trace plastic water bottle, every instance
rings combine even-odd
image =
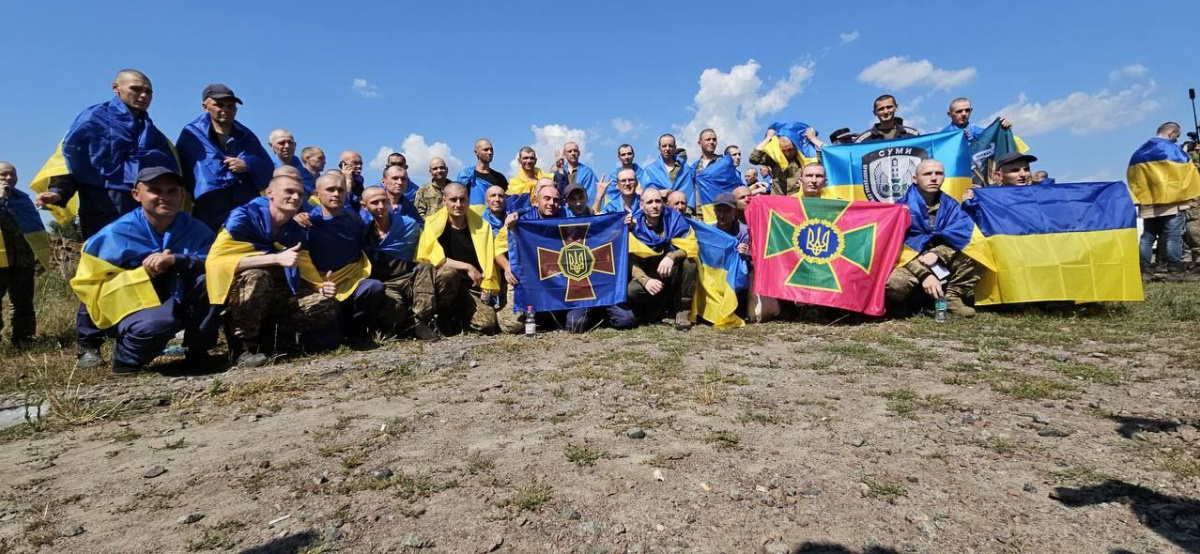
[[[531,338],[536,335],[537,326],[536,322],[535,311],[532,305],[527,305],[524,313],[525,317],[525,336]]]
[[[934,317],[935,321],[940,322],[946,322],[948,318],[948,304],[946,298],[941,298],[936,300],[935,299],[934,308],[935,312]]]

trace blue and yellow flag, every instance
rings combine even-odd
[[[295,293],[300,291],[301,271],[310,276],[317,274],[307,249],[308,241],[306,231],[294,220],[290,220],[281,227],[278,233],[274,233],[269,201],[266,197],[259,197],[233,210],[214,242],[206,262],[206,285],[210,304],[224,305],[236,277],[238,264],[246,257],[276,253],[300,244],[297,266],[293,268],[285,268],[284,272],[289,288]]]
[[[797,150],[801,165],[807,165],[818,160],[818,151],[804,134],[810,126],[805,123],[794,121],[786,122],[774,122],[768,128],[776,131],[776,135],[765,144],[763,150],[778,166],[781,170],[785,170],[791,163],[784,154],[780,145],[778,137],[787,137]]]
[[[643,189],[650,188],[656,188],[668,191],[681,191],[686,197],[689,208],[696,208],[695,190],[695,174],[690,165],[681,162],[673,181],[670,176],[670,172],[660,156],[656,156],[655,161],[645,167],[639,179],[644,178],[644,181],[639,181]]]
[[[924,198],[916,187],[909,187],[901,201],[909,210],[910,222],[905,238],[898,265],[905,264],[926,250],[931,243],[941,243],[965,254],[989,269],[996,267],[987,239],[959,202],[945,193],[939,193],[938,210],[931,226],[928,217],[928,206]]]
[[[623,214],[607,214],[597,216],[570,218],[523,218],[518,220],[515,231],[508,238],[513,272],[520,283],[514,290],[514,309],[532,305],[536,311],[553,311],[613,305],[625,301],[629,273],[627,251],[628,233]]]
[[[1169,140],[1155,136],[1141,146],[1132,156],[1127,171],[1128,185],[1136,205],[1151,205],[1176,204],[1196,198],[1200,195],[1200,174],[1180,146]]]
[[[1110,182],[980,188],[964,206],[988,240],[995,263],[994,271],[986,272],[976,287],[977,304],[991,304],[1048,301],[1098,302],[1103,301],[1142,301],[1143,293],[1139,264],[1136,211],[1124,182]]]
[[[698,268],[697,289],[693,296],[692,321],[698,316],[710,322],[716,330],[743,327],[745,322],[735,314],[738,304],[737,291],[747,288],[748,269],[745,258],[737,253],[738,242],[736,238],[716,228],[694,220],[688,220],[698,246],[696,259]]]
[[[372,266],[362,247],[363,235],[366,230],[366,225],[355,211],[346,209],[339,215],[326,218],[321,207],[309,211],[311,226],[308,230],[309,241],[308,246],[314,272],[309,272],[301,265],[300,277],[316,287],[321,287],[328,272],[337,289],[335,296],[340,302],[349,297],[361,281],[370,277]]]
[[[705,222],[711,224],[715,223],[716,219],[713,203],[718,195],[724,193],[732,193],[735,188],[743,185],[741,175],[733,161],[731,156],[726,154],[711,163],[698,173],[695,179],[700,197],[701,213]]]
[[[849,200],[867,200],[894,203],[903,198],[913,180],[917,166],[923,160],[932,158],[942,162],[945,169],[945,182],[941,190],[960,200],[964,191],[972,186],[971,150],[962,131],[945,131],[940,133],[882,141],[845,145],[826,145],[822,151],[821,161],[828,181],[822,197]]]
[[[553,174],[544,172],[540,169],[535,168],[536,174],[533,178],[526,177],[520,168],[509,180],[509,185],[507,190],[506,213],[512,213],[530,207],[532,199],[536,192],[534,188],[539,180],[544,178],[553,180]]]
[[[147,221],[143,210],[139,208],[121,217],[98,232],[85,242],[76,274],[70,281],[73,290],[87,309],[89,315],[98,328],[105,329],[115,325],[126,316],[142,309],[159,306],[161,301],[150,276],[141,264],[151,254],[171,250],[174,255],[205,259],[213,243],[213,234],[208,228],[185,213],[177,214],[171,226],[160,236]],[[173,294],[183,294],[176,282],[166,288]],[[179,275],[174,272],[169,278],[179,280]]]
[[[468,210],[466,214],[468,228],[483,278],[480,287],[484,290],[499,291],[500,285],[495,265],[495,251],[494,247],[495,233],[490,225],[474,211]],[[448,210],[444,206],[427,219],[419,240],[416,257],[416,262],[427,262],[436,267],[441,267],[447,258],[444,250],[439,240],[446,230],[449,221]]]
[[[49,239],[37,210],[28,194],[15,188],[11,188],[8,199],[0,201],[0,209],[7,209],[12,215],[23,238],[27,242],[39,264],[46,270],[51,269],[51,249]],[[8,255],[4,237],[0,233],[0,268],[8,267]]]

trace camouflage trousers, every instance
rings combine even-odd
[[[315,291],[294,294],[288,285],[282,268],[249,269],[238,273],[226,301],[227,317],[233,336],[245,342],[249,349],[256,349],[261,341],[260,335],[264,325],[270,323],[278,326],[281,332],[300,333],[322,329],[334,329],[340,306],[335,298],[328,298]]]
[[[435,269],[430,263],[419,263],[407,274],[383,281],[387,305],[381,323],[385,326],[400,332],[406,331],[419,322],[430,322],[434,316],[436,305]]]
[[[965,300],[973,296],[975,285],[981,277],[981,271],[977,262],[961,252],[955,252],[951,258],[947,269],[951,272],[944,287],[945,294]],[[910,268],[911,264],[920,263],[914,260],[910,263],[893,270],[886,283],[886,298],[888,303],[892,305],[901,305],[909,303],[916,297],[925,297],[922,285],[917,275]]]
[[[1200,206],[1196,206],[1186,211],[1186,221],[1183,239],[1186,247],[1189,249],[1191,254],[1190,259],[1193,264],[1200,263]]]
[[[495,334],[497,330],[496,310],[489,302],[485,302],[481,297],[483,291],[472,284],[465,274],[445,266],[436,270],[434,278],[436,301],[436,310],[438,325],[445,331],[453,332],[462,328],[465,324],[470,330],[487,335]]]

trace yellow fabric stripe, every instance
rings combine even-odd
[[[347,265],[332,273],[331,279],[336,284],[336,292],[335,296],[338,301],[343,301],[350,296],[361,282],[370,277],[372,266],[364,253],[356,262]],[[299,257],[300,259],[298,265],[301,278],[319,288],[325,281],[325,275],[318,271],[312,263],[310,254],[306,251],[301,251]]]
[[[47,232],[43,231],[38,231],[25,234],[24,237],[30,246],[36,258],[45,270],[50,270],[52,266],[52,250],[49,236]],[[4,256],[4,260],[7,261],[7,256]]]
[[[1029,151],[1030,149],[1026,142],[1022,140],[1019,136],[1013,135],[1013,139],[1018,152],[1023,154]]]
[[[111,327],[130,314],[143,309],[159,306],[160,301],[147,272],[142,266],[127,271],[86,253],[82,253],[76,274],[70,281],[72,289],[85,306],[91,318],[98,328],[105,329]]]
[[[476,254],[482,268],[483,278],[481,286],[484,290],[499,291],[499,282],[494,262],[495,258],[494,238],[489,224],[473,211],[468,209],[466,216]],[[416,256],[417,262],[428,262],[436,267],[440,267],[445,263],[446,257],[443,249],[438,241],[448,224],[448,211],[444,206],[428,218],[419,240]]]
[[[711,323],[715,329],[719,330],[736,328],[744,326],[744,321],[735,314],[738,304],[737,294],[729,285],[727,279],[727,272],[723,269],[704,265],[698,261],[698,286],[693,298],[693,303],[691,309],[691,317],[694,322],[698,315]]]
[[[1022,236],[1000,235],[989,237],[997,267],[995,272],[987,271],[976,288],[977,303],[982,305],[1008,303],[1069,300],[1079,302],[1124,301],[1142,301],[1143,294],[1139,265],[1137,230],[1129,229]]]
[[[705,204],[700,207],[700,214],[702,222],[712,225],[716,224],[715,204]]]
[[[3,235],[4,234],[0,233],[0,268],[8,268],[8,261],[7,250]]]
[[[539,168],[535,168],[537,173],[533,179],[529,179],[525,177],[523,170],[518,170],[509,180],[509,185],[506,193],[509,195],[526,194],[527,193],[533,196],[537,181],[543,178],[553,179],[553,175],[546,173]],[[530,203],[534,203],[532,197]]]
[[[226,230],[222,228],[209,252],[205,265],[206,273],[206,286],[210,303],[216,305],[224,305],[236,276],[238,264],[246,257],[264,255],[250,243],[235,240]]]
[[[1200,196],[1200,174],[1195,166],[1189,163],[1178,163],[1165,160],[1154,162],[1146,162],[1132,165],[1127,168],[1127,181],[1135,203],[1141,205],[1174,204],[1186,201]]]
[[[37,173],[31,183],[30,188],[36,193],[48,192],[51,178],[69,174],[65,159],[62,154],[62,141],[60,140],[51,156]],[[78,211],[79,197],[77,193],[68,201],[66,208],[50,205],[46,206],[59,224],[68,224],[74,220]]]
[[[864,201],[868,200],[862,184],[836,185],[826,185],[822,192],[822,198],[827,198],[853,201],[857,200]],[[971,177],[953,177],[947,176],[941,190],[961,202],[963,192],[972,187]]]

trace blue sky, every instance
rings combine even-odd
[[[861,130],[872,124],[871,101],[885,91],[898,95],[901,115],[926,132],[944,127],[947,101],[962,94],[974,100],[975,122],[984,126],[991,114],[1004,113],[1042,161],[1034,165],[1063,181],[1121,179],[1130,153],[1164,120],[1192,123],[1186,88],[1200,86],[1200,60],[1194,47],[1200,10],[1194,2],[1158,1],[1131,10],[1126,2],[1013,2],[980,4],[968,11],[963,2],[439,2],[165,2],[5,2],[0,13],[7,25],[0,37],[0,66],[8,71],[0,96],[0,157],[16,164],[26,187],[80,109],[109,99],[112,76],[122,67],[140,68],[152,78],[156,95],[149,113],[171,140],[200,112],[202,87],[211,82],[226,82],[246,102],[238,117],[264,140],[272,127],[290,128],[301,146],[321,145],[334,163],[341,149],[357,149],[369,164],[383,148],[408,151],[418,183],[429,180],[423,165],[431,151],[473,164],[472,143],[479,135],[493,139],[502,169],[522,145],[534,145],[547,168],[555,148],[568,138],[583,142],[584,160],[603,172],[616,166],[616,145],[632,142],[641,161],[653,155],[655,138],[662,132],[681,132],[680,143],[694,151],[698,130],[713,125],[723,145],[735,140],[748,150],[771,121],[786,119],[806,120],[826,134],[840,126]]]

